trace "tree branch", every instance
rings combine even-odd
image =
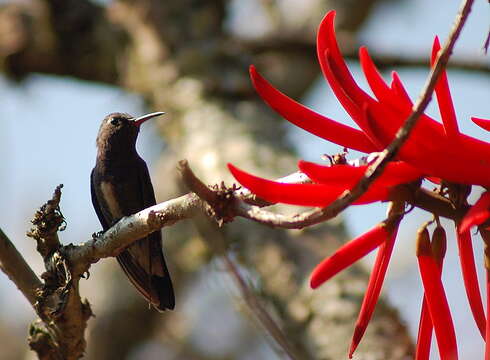
[[[106,20],[105,8],[87,0],[33,0],[28,2],[20,3],[16,2],[0,5],[0,21],[3,25],[8,36],[1,36],[0,41],[0,68],[6,75],[16,79],[21,79],[34,72],[64,76],[68,75],[87,80],[115,84],[119,82],[118,58],[121,54],[124,48],[121,44],[127,44],[128,40],[119,27]],[[65,59],[77,59],[77,61],[69,61]]]
[[[289,39],[283,38],[271,37],[266,39],[248,40],[241,40],[238,45],[254,53],[261,53],[279,51],[287,53],[307,53],[316,54],[316,44],[313,42],[308,42],[303,39]],[[395,67],[404,67],[427,68],[431,65],[427,57],[406,56],[402,54],[381,53],[374,49],[369,53],[372,59],[379,69],[392,69]],[[473,60],[470,58],[458,57],[452,59],[447,65],[447,69],[486,73],[490,73],[490,66],[486,62]],[[355,40],[347,41],[342,49],[344,58],[354,61],[359,61],[358,44]],[[481,48],[485,49],[485,43]]]
[[[41,319],[31,324],[28,341],[30,346],[42,360],[72,360],[79,359],[85,351],[85,342],[84,333],[88,320],[92,314],[90,307],[87,301],[82,302],[79,294],[78,285],[80,276],[73,276],[69,263],[63,255],[63,246],[59,243],[57,232],[64,229],[64,219],[60,211],[59,204],[61,197],[61,185],[55,189],[52,199],[47,202],[37,211],[32,222],[35,226],[27,235],[37,241],[37,248],[44,260],[46,272],[42,274],[43,284],[37,277],[4,233],[0,229],[0,267],[18,287],[31,304]]]
[[[196,211],[203,211],[206,203],[200,199],[194,194],[188,194],[150,207],[130,216],[125,217],[120,220],[109,229],[99,236],[94,236],[93,239],[79,245],[73,245],[64,248],[64,255],[68,257],[77,274],[82,274],[88,270],[90,264],[95,263],[102,258],[117,256],[123,250],[137,240],[142,238],[153,232],[166,226],[170,226],[178,221],[192,217]]]
[[[18,288],[34,308],[37,300],[36,297],[37,290],[43,285],[34,272],[22,256],[17,250],[5,233],[0,228],[0,268]]]

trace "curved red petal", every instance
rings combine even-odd
[[[480,225],[486,221],[490,216],[490,191],[485,191],[477,201],[470,209],[466,214],[462,220],[459,230],[462,233],[469,231],[472,226]]]
[[[474,117],[471,117],[471,119],[474,123],[480,127],[485,130],[490,131],[490,119],[486,119]]]
[[[310,280],[310,285],[313,290],[335,275],[358,260],[366,255],[391,237],[391,232],[382,224],[378,224],[372,229],[347,243],[340,248],[332,255],[324,260],[316,266],[312,273]]]
[[[454,107],[448,82],[446,71],[443,69],[439,76],[439,78],[435,87],[435,91],[438,104],[446,135],[455,142],[458,138],[460,133],[459,130]],[[436,35],[433,45],[431,59],[431,66],[433,67],[435,63],[437,55],[441,47],[437,36]]]
[[[374,94],[378,100],[391,99],[392,97],[391,92],[389,87],[384,80],[375,65],[369,54],[367,47],[364,46],[359,49],[359,57],[362,70],[369,85]]]
[[[397,95],[400,102],[402,104],[406,107],[410,107],[411,108],[413,103],[412,102],[408,94],[408,93],[404,87],[398,74],[396,71],[392,71],[392,79],[391,88],[395,93]]]
[[[316,184],[292,184],[276,182],[258,177],[243,171],[228,163],[229,170],[239,183],[264,200],[274,203],[281,203],[304,206],[319,207],[324,207],[328,205],[338,198],[341,194],[349,188],[343,184],[334,185]],[[379,201],[387,200],[389,196],[389,188],[378,186],[372,186],[366,193],[353,203],[356,204],[364,204]]]
[[[253,84],[257,92],[266,103],[288,121],[301,128],[313,134],[342,146],[368,153],[377,150],[362,131],[345,125],[317,113],[293,100],[275,88],[257,72],[254,66],[250,66],[250,76]]]
[[[462,232],[459,227],[457,230],[457,242],[462,273],[466,293],[467,297],[473,317],[482,336],[485,340],[485,325],[486,321],[485,316],[482,299],[478,282],[471,236],[469,231]]]
[[[373,61],[369,55],[368,49],[365,47],[361,47],[359,51],[359,55],[360,61],[361,66],[366,79],[371,89],[376,97],[380,103],[385,104],[391,107],[395,110],[398,111],[404,108],[406,106],[401,103],[399,98],[395,95],[390,87],[386,83],[380,74],[378,70]]]
[[[352,358],[352,356],[363,336],[374,311],[376,304],[378,300],[385,277],[387,269],[392,253],[396,237],[398,226],[396,226],[391,235],[391,237],[380,245],[373,269],[370,276],[367,288],[356,323],[356,325],[350,347],[349,354],[349,358]]]
[[[352,118],[369,138],[371,142],[377,146],[379,150],[381,149],[375,137],[367,126],[360,107],[366,101],[375,101],[359,87],[353,78],[343,58],[338,46],[335,35],[334,22],[335,12],[331,10],[324,18],[319,26],[317,34],[317,54],[321,69],[336,96],[342,105]]]
[[[430,255],[422,254],[418,254],[418,258],[419,268],[427,301],[428,306],[435,332],[441,358],[441,360],[454,360],[458,358],[457,351],[457,346],[453,322],[443,285],[440,276],[440,272],[437,263]]]
[[[372,143],[376,146],[377,150],[381,150],[383,147],[379,142],[369,127],[362,110],[359,106],[349,95],[344,87],[345,84],[339,79],[333,71],[334,63],[328,49],[324,55],[325,61],[323,68],[324,74],[328,81],[332,90],[339,101],[349,115],[367,136]]]
[[[335,71],[336,76],[345,88],[350,97],[355,96],[351,99],[357,102],[364,100],[368,95],[361,90],[353,78],[343,58],[337,43],[334,25],[335,11],[329,11],[322,20],[318,28],[317,35],[317,56],[323,73],[329,82],[326,72],[327,60],[325,55],[328,50],[334,64],[332,67]]]
[[[424,298],[422,304],[417,341],[416,347],[415,360],[429,360],[431,344],[433,326],[428,307],[426,299]]]

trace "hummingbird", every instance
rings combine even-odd
[[[146,162],[137,154],[136,143],[141,124],[148,120],[164,114],[164,112],[155,112],[136,118],[128,114],[115,112],[108,115],[103,119],[96,139],[97,151],[96,163],[91,173],[91,196],[93,205],[104,232],[120,219],[156,204],[155,196]],[[136,288],[153,307],[160,311],[175,308],[175,298],[171,278],[164,259],[162,247],[162,235],[160,229],[136,241],[117,256],[118,262],[129,279]]]

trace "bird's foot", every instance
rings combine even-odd
[[[94,232],[92,235],[92,239],[95,240],[96,240],[101,237],[104,233],[104,231],[100,231],[98,232]]]

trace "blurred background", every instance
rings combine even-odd
[[[329,9],[337,9],[338,38],[356,80],[367,89],[356,58],[357,47],[366,44],[388,80],[391,70],[397,70],[413,99],[417,97],[427,75],[427,63],[434,34],[445,40],[459,7],[459,1],[388,0],[380,1],[273,0],[219,1],[24,1],[0,1],[0,150],[3,160],[0,164],[0,226],[39,275],[44,269],[33,241],[25,236],[36,208],[49,199],[55,186],[63,182],[62,212],[69,226],[59,235],[64,244],[82,242],[101,229],[91,205],[89,175],[95,161],[95,139],[102,117],[116,110],[136,115],[160,109],[167,112],[164,118],[143,125],[137,149],[150,166],[158,202],[186,192],[175,173],[176,162],[186,157],[199,176],[211,184],[223,180],[231,184],[225,165],[229,161],[253,173],[272,178],[292,173],[298,158],[321,162],[320,155],[339,153],[341,149],[288,124],[263,105],[250,87],[247,67],[253,63],[276,86],[297,100],[332,118],[354,126],[320,75],[315,52],[315,31],[322,17]],[[303,359],[346,359],[348,346],[364,289],[371,258],[313,293],[308,287],[308,274],[318,260],[331,253],[342,242],[365,231],[384,218],[385,204],[353,207],[329,223],[302,231],[273,230],[238,219],[215,235],[204,220],[182,223],[164,231],[164,245],[177,293],[176,310],[162,315],[150,310],[122,274],[113,258],[93,265],[89,281],[81,280],[81,295],[89,300],[96,317],[89,321],[87,359],[276,359],[284,357],[242,300],[216,249],[223,245],[300,354]],[[382,301],[355,359],[409,359],[417,331],[422,291],[414,254],[414,238],[417,226],[430,218],[430,214],[414,210],[403,222],[383,293],[387,301]],[[449,80],[461,130],[488,142],[490,135],[471,123],[470,116],[488,117],[490,60],[481,50],[489,29],[490,11],[487,1],[477,0],[452,57]],[[28,325],[36,317],[28,302],[2,272],[0,277],[0,359],[32,359],[26,340]],[[456,327],[461,359],[483,358],[483,343],[471,316],[464,292],[451,223],[447,223],[449,237],[444,279]],[[478,269],[483,270],[481,238],[474,236]],[[427,113],[439,119],[437,107],[432,101]],[[278,208],[282,211],[297,212],[301,209]]]

